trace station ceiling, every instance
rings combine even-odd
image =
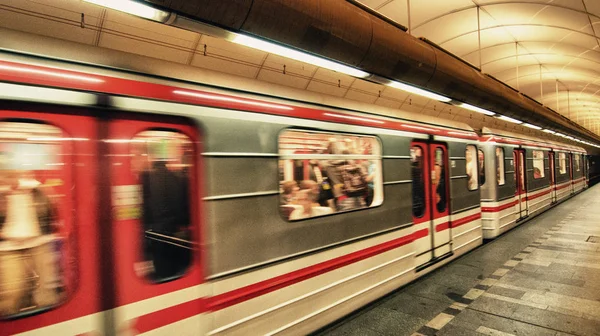
[[[599,135],[600,106],[600,1],[595,0],[374,0],[360,0],[360,2],[394,21],[406,26],[410,34],[417,37],[425,37],[445,49],[500,80],[594,132]]]
[[[532,0],[510,1],[466,0],[361,0],[362,4],[406,27],[411,35],[428,39],[461,58],[595,133],[600,135],[600,0]],[[257,80],[357,101],[467,122],[476,128],[486,126],[526,132],[537,132],[518,125],[509,124],[453,106],[446,105],[382,85],[358,79],[329,70],[246,47],[218,38],[160,24],[77,0],[0,0],[0,27],[55,38],[132,53]]]

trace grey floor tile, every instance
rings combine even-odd
[[[386,308],[376,307],[367,313],[361,316],[362,320],[365,321],[365,326],[368,321],[368,328],[384,335],[395,335],[399,336],[404,335],[410,335],[416,331],[422,326],[426,324],[428,320],[417,318],[414,316],[390,309]]]
[[[563,332],[584,336],[591,335],[600,335],[600,322],[558,313],[526,306],[519,306],[512,315],[512,318],[516,320]]]
[[[487,292],[487,293],[499,295],[512,298],[519,299],[525,294],[525,291],[506,288],[496,286],[492,286]]]
[[[439,336],[458,336],[456,335],[465,336],[481,336],[483,335],[479,333],[474,330],[467,329],[456,325],[453,325],[452,322],[451,322],[439,331],[436,335]]]
[[[406,293],[402,293],[397,295],[383,303],[382,303],[381,307],[394,310],[413,316],[424,319],[428,321],[432,319],[448,307],[448,303],[444,301],[434,300],[427,298],[413,295]]]
[[[489,297],[481,296],[470,305],[469,304],[469,308],[474,310],[487,313],[510,318],[518,306],[518,304],[504,301]]]

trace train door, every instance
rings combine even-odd
[[[549,157],[550,181],[551,195],[551,202],[556,204],[557,200],[556,188],[555,161],[555,154],[552,150],[548,153]]]
[[[103,334],[99,312],[104,308],[99,266],[100,258],[99,239],[97,171],[96,124],[94,119],[84,115],[84,111],[74,109],[72,114],[46,113],[0,110],[0,186],[5,206],[0,209],[3,219],[0,231],[0,335],[18,334],[36,329],[37,334]]]
[[[574,180],[574,166],[573,153],[569,153],[568,155],[569,169],[568,167],[570,181],[569,186],[571,195],[575,193],[575,188],[573,178]]]
[[[199,249],[200,237],[200,193],[198,180],[200,175],[200,137],[195,127],[183,120],[166,118],[166,121],[137,119],[133,116],[125,115],[107,122],[107,128],[103,141],[107,147],[107,169],[110,173],[112,224],[109,229],[112,237],[109,255],[113,260],[115,270],[114,277],[115,306],[120,308],[115,312],[114,323],[117,330],[130,330],[136,333],[143,333],[173,323],[177,334],[187,329],[203,335],[206,331],[198,320],[189,318],[205,311],[202,289],[203,278],[201,257]]]
[[[516,187],[516,191],[515,195],[517,202],[516,208],[517,212],[517,220],[527,217],[528,213],[526,178],[525,150],[521,149],[515,149],[513,153],[515,166]]]
[[[413,204],[413,220],[417,230],[425,228],[429,230],[429,239],[426,243],[417,245],[417,262],[420,267],[425,267],[447,256],[452,252],[451,245],[451,232],[449,216],[449,207],[448,154],[447,148],[445,144],[414,141],[411,147],[411,155],[413,174],[413,201],[417,200],[417,210]]]

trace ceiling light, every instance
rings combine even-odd
[[[413,86],[395,81],[390,81],[387,85],[404,91],[425,97],[443,102],[450,102],[452,99],[435,93],[418,88]]]
[[[166,22],[170,15],[170,13],[165,11],[159,10],[145,4],[138,2],[130,0],[84,0],[84,1],[113,9],[137,16],[162,23]]]
[[[542,131],[548,133],[552,134],[556,134],[556,132],[552,130],[546,129],[545,129]]]
[[[289,106],[281,105],[277,104],[260,102],[256,101],[242,99],[218,95],[210,94],[195,92],[191,92],[180,90],[174,90],[173,93],[180,95],[189,96],[199,98],[219,101],[223,101],[242,104],[246,105],[257,106],[276,109],[285,110],[293,110],[293,108]]]
[[[362,78],[370,77],[370,74],[361,70],[353,68],[349,66],[319,57],[300,51],[280,45],[245,35],[239,34],[234,34],[231,41],[235,43],[281,56],[293,59],[298,61],[307,63],[355,77]]]
[[[542,129],[543,128],[532,124],[527,123],[523,123],[523,126],[534,129],[539,130],[540,130]]]
[[[491,116],[495,115],[495,113],[485,109],[465,103],[460,103],[459,106],[469,110]]]
[[[498,119],[513,123],[518,124],[524,123],[522,121],[512,118],[505,116],[499,116]]]

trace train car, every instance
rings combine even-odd
[[[483,127],[480,148],[480,157],[485,157],[485,180],[482,184],[481,193],[482,218],[484,238],[492,239],[561,201],[582,190],[587,186],[585,175],[585,152],[582,148],[537,138]]]
[[[0,174],[1,188],[0,295],[0,335],[92,334],[305,334],[331,322],[479,246],[483,240],[481,191],[496,179],[489,172],[492,153],[469,126],[451,122],[426,123],[260,96],[186,82],[6,53],[0,62]],[[508,168],[501,195],[508,194],[511,173]],[[502,161],[510,165],[510,151]]]

